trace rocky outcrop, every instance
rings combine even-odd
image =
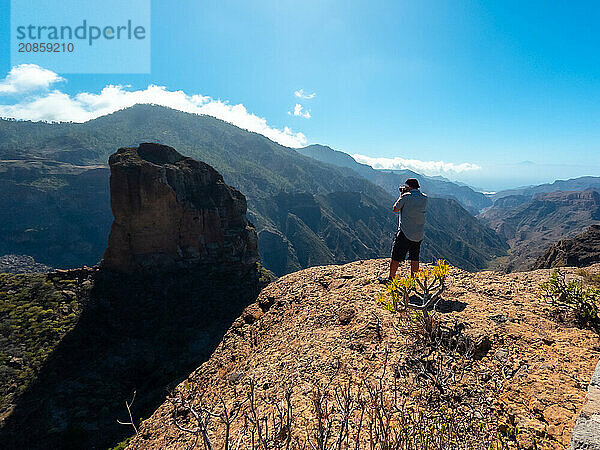
[[[209,165],[184,156],[171,147],[152,143],[145,143],[136,148],[121,148],[109,158],[111,173],[110,187],[111,193],[111,207],[115,218],[102,264],[104,268],[128,273],[145,270],[163,270],[173,268],[190,267],[200,264],[236,264],[249,265],[258,261],[257,238],[254,228],[246,219],[246,200],[243,194],[224,183],[222,176]]]
[[[551,268],[564,266],[581,267],[589,265],[600,261],[600,225],[593,225],[584,232],[571,239],[563,239],[549,247],[540,258],[536,261],[535,268]]]
[[[584,405],[576,421],[571,438],[571,450],[600,450],[600,361],[596,367],[589,386]]]

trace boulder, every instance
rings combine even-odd
[[[153,143],[144,143],[132,148],[121,148],[109,158],[111,205],[114,217],[107,248],[102,263],[103,268],[127,273],[185,268],[190,268],[200,264],[233,264],[250,265],[259,260],[255,228],[246,218],[247,203],[243,194],[224,183],[223,178],[217,171],[207,164],[182,155],[171,147]]]

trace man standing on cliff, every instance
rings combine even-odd
[[[420,191],[420,186],[418,180],[414,178],[410,178],[406,180],[404,187],[400,188],[401,195],[395,203],[393,207],[393,211],[399,214],[399,224],[393,245],[390,265],[389,278],[380,278],[380,282],[385,283],[395,277],[400,263],[405,260],[407,253],[411,264],[411,275],[419,271],[419,260],[420,248],[423,237],[425,220],[425,215],[428,198],[425,194]]]

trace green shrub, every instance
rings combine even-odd
[[[566,307],[575,311],[578,320],[581,325],[592,327],[596,329],[600,328],[599,310],[600,296],[600,289],[593,287],[585,287],[581,280],[572,280],[567,282],[564,274],[558,269],[554,269],[548,281],[541,284],[540,288],[544,297],[550,300],[553,305]]]
[[[20,395],[35,378],[37,373],[63,336],[73,329],[80,313],[80,298],[88,294],[74,283],[71,291],[80,293],[74,297],[66,295],[62,292],[66,283],[58,282],[53,283],[43,274],[9,274],[1,273],[0,278],[0,346],[2,350],[0,357],[0,409],[6,407],[16,396]],[[14,381],[18,381],[16,390],[9,390]]]
[[[258,262],[257,261],[256,266],[259,276],[259,283],[264,284],[264,285],[268,284],[276,278],[272,273]]]
[[[111,450],[124,450],[132,439],[133,438],[129,437],[124,440],[120,442],[115,446],[110,449]]]

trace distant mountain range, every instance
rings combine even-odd
[[[600,223],[600,193],[594,189],[583,191],[559,191],[540,193],[531,196],[524,194],[502,197],[495,201],[494,205],[478,216],[485,223],[498,233],[510,246],[509,255],[497,261],[497,267],[510,271],[529,269],[548,247],[562,239],[573,237],[587,229],[591,225]]]
[[[264,265],[278,275],[312,265],[345,262],[388,255],[392,236],[397,226],[397,218],[390,212],[399,185],[405,181],[402,174],[363,170],[364,174],[357,173],[354,169],[327,164],[275,143],[260,134],[249,132],[209,116],[196,115],[153,105],[138,105],[85,123],[47,123],[0,120],[0,184],[3,194],[0,198],[0,254],[24,254],[32,256],[39,262],[54,267],[74,267],[94,264],[101,258],[112,218],[108,205],[108,169],[104,168],[109,155],[120,147],[137,145],[142,142],[158,142],[175,147],[184,154],[208,163],[223,174],[225,181],[245,194],[248,200],[248,215],[257,227],[260,251]],[[495,233],[480,223],[456,201],[446,198],[436,198],[430,203],[423,253],[424,259],[445,258],[453,264],[471,270],[485,268],[489,260],[505,255],[507,246]],[[472,211],[481,208],[486,199],[468,188],[450,186],[447,181],[423,179],[423,188],[435,196],[433,186],[447,186],[452,198],[465,202]],[[381,178],[377,185],[365,177],[366,172]],[[388,182],[387,190],[380,186]]]
[[[557,180],[552,183],[548,183],[534,186],[530,186],[500,191],[489,196],[494,200],[510,196],[517,196],[532,197],[536,194],[560,191],[582,191],[591,189],[600,191],[600,177],[585,176],[566,180]]]
[[[468,186],[452,182],[440,176],[430,177],[419,174],[409,170],[394,170],[374,169],[368,165],[359,163],[351,156],[343,152],[334,150],[327,146],[319,145],[311,145],[297,150],[299,153],[335,166],[349,168],[375,184],[381,187],[394,196],[398,196],[398,188],[404,185],[406,178],[417,178],[420,183],[422,190],[431,196],[436,197],[453,199],[457,201],[466,209],[473,214],[477,214],[483,209],[492,205],[492,200],[482,193],[474,190]]]

